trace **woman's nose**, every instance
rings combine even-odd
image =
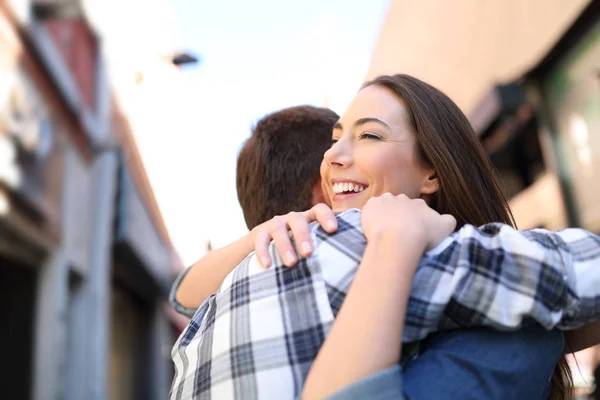
[[[345,140],[339,140],[334,143],[330,149],[325,152],[324,158],[328,165],[332,167],[338,167],[345,168],[349,167],[352,163],[351,149],[351,145]]]

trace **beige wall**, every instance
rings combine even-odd
[[[391,4],[378,42],[371,61],[368,78],[387,73],[406,73],[420,78],[444,91],[468,114],[483,94],[492,84],[513,79],[537,63],[554,44],[588,4],[590,0],[420,0],[391,0]]]
[[[441,89],[453,99],[467,115],[471,112],[493,84],[511,81],[536,65],[555,44],[588,4],[590,0],[455,0],[451,1],[437,0],[391,0],[391,4],[372,58],[367,80],[381,74],[405,73],[415,76]],[[510,205],[520,228],[544,226],[554,229],[563,228],[568,224],[556,174],[550,172],[533,186],[511,199]],[[551,153],[545,151],[548,163],[552,164]],[[550,202],[544,201],[549,195],[555,200]],[[545,206],[536,208],[540,203]]]
[[[564,208],[563,198],[561,192],[558,180],[555,174],[551,172],[547,172],[542,176],[532,185],[515,196],[510,201],[510,207],[519,229],[529,229],[541,227],[552,230],[559,230],[568,226],[567,217]]]

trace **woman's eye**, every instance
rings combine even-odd
[[[360,135],[360,139],[366,139],[381,140],[381,139],[378,135],[366,132]]]
[[[331,140],[331,146],[335,145],[338,141],[338,139],[335,139],[335,138]]]

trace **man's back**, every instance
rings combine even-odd
[[[293,398],[299,394],[309,369],[328,333],[358,266],[366,243],[356,225],[360,226],[360,212],[352,210],[339,219],[338,233],[329,236],[316,225],[310,227],[317,250],[309,259],[302,258],[294,268],[287,268],[272,245],[270,251],[274,266],[265,270],[252,253],[227,277],[216,295],[212,296],[202,305],[173,349],[173,357],[176,363],[177,374],[173,388],[172,398],[190,398],[185,394],[192,390],[197,398],[236,398],[243,394],[243,398],[257,398],[259,393],[262,398]],[[322,270],[322,257],[336,254],[335,263],[328,263],[328,268]],[[200,357],[197,365],[192,358]],[[190,366],[198,366],[196,370],[189,370]],[[341,253],[332,249],[346,249]]]

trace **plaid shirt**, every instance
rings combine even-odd
[[[309,369],[332,325],[357,271],[367,242],[361,231],[359,210],[350,210],[338,215],[338,231],[330,236],[315,224],[310,227],[316,249],[311,257],[301,259],[295,268],[285,267],[274,246],[269,249],[274,265],[265,271],[252,254],[225,279],[217,293],[204,302],[174,346],[172,353],[176,371],[170,399],[228,399],[232,398],[293,399],[300,394]],[[504,224],[489,224],[480,228],[465,226],[424,255],[415,274],[407,310],[403,335],[404,353],[409,357],[415,356],[419,341],[432,332],[451,328],[485,326],[503,330],[515,330],[528,321],[536,321],[546,328],[572,329],[600,317],[600,268],[600,238],[582,229],[569,229],[556,233],[545,230],[518,231]]]

